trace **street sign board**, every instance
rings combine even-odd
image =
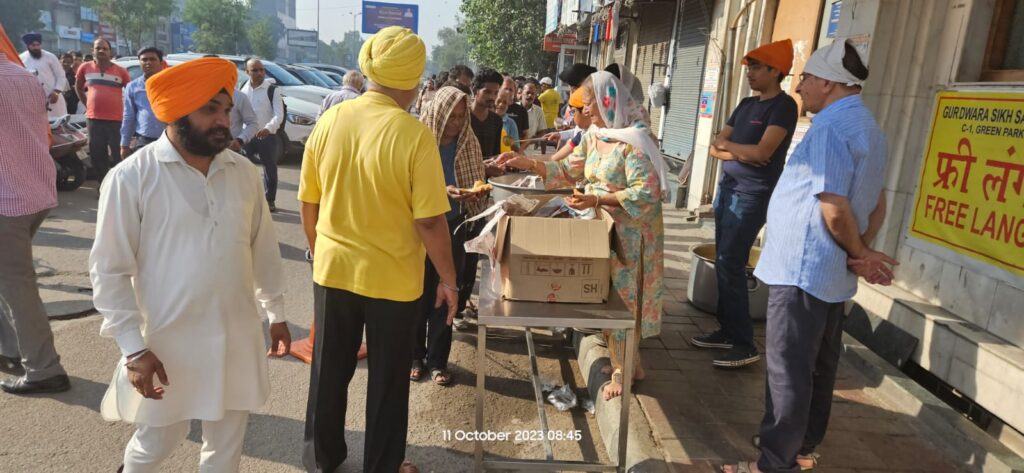
[[[563,45],[571,46],[577,44],[577,35],[574,33],[570,33],[561,35],[553,34],[548,34],[544,36],[543,47],[543,51],[556,52],[560,52],[562,44]]]
[[[318,44],[318,32],[314,30],[287,29],[287,43],[289,46],[308,47],[316,48]]]
[[[390,26],[402,26],[418,33],[418,5],[363,1],[362,20],[362,34],[375,34],[381,29]]]

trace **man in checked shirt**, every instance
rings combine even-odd
[[[36,78],[19,64],[5,33],[0,25],[0,249],[0,323],[0,371],[21,376],[0,381],[0,389],[11,394],[28,394],[58,392],[70,390],[70,383],[54,346],[53,335],[38,289],[32,255],[32,239],[49,211],[57,205],[55,166],[48,151],[46,95]]]

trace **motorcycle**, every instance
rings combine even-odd
[[[79,152],[88,144],[88,138],[81,128],[72,124],[70,115],[64,115],[50,120],[51,138],[50,154],[56,165],[57,172],[56,187],[58,191],[72,191],[78,188],[85,182],[87,169]]]

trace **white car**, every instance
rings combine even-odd
[[[313,103],[288,94],[282,93],[282,100],[287,110],[282,142],[282,149],[279,154],[279,161],[283,160],[290,154],[300,154],[316,121],[319,111],[319,102]],[[123,58],[115,61],[118,65],[125,68],[133,80],[143,74],[138,60],[130,58]],[[248,81],[249,77],[245,72],[240,70],[236,88]],[[167,64],[172,66],[184,62],[180,59],[166,59]]]

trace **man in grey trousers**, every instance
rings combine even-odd
[[[55,165],[48,152],[48,126],[45,94],[34,76],[0,52],[0,143],[5,143],[0,152],[0,201],[0,317],[0,371],[22,376],[0,381],[0,389],[11,394],[28,394],[67,391],[71,385],[54,346],[52,331],[38,291],[32,253],[32,239],[50,209],[57,206]]]

